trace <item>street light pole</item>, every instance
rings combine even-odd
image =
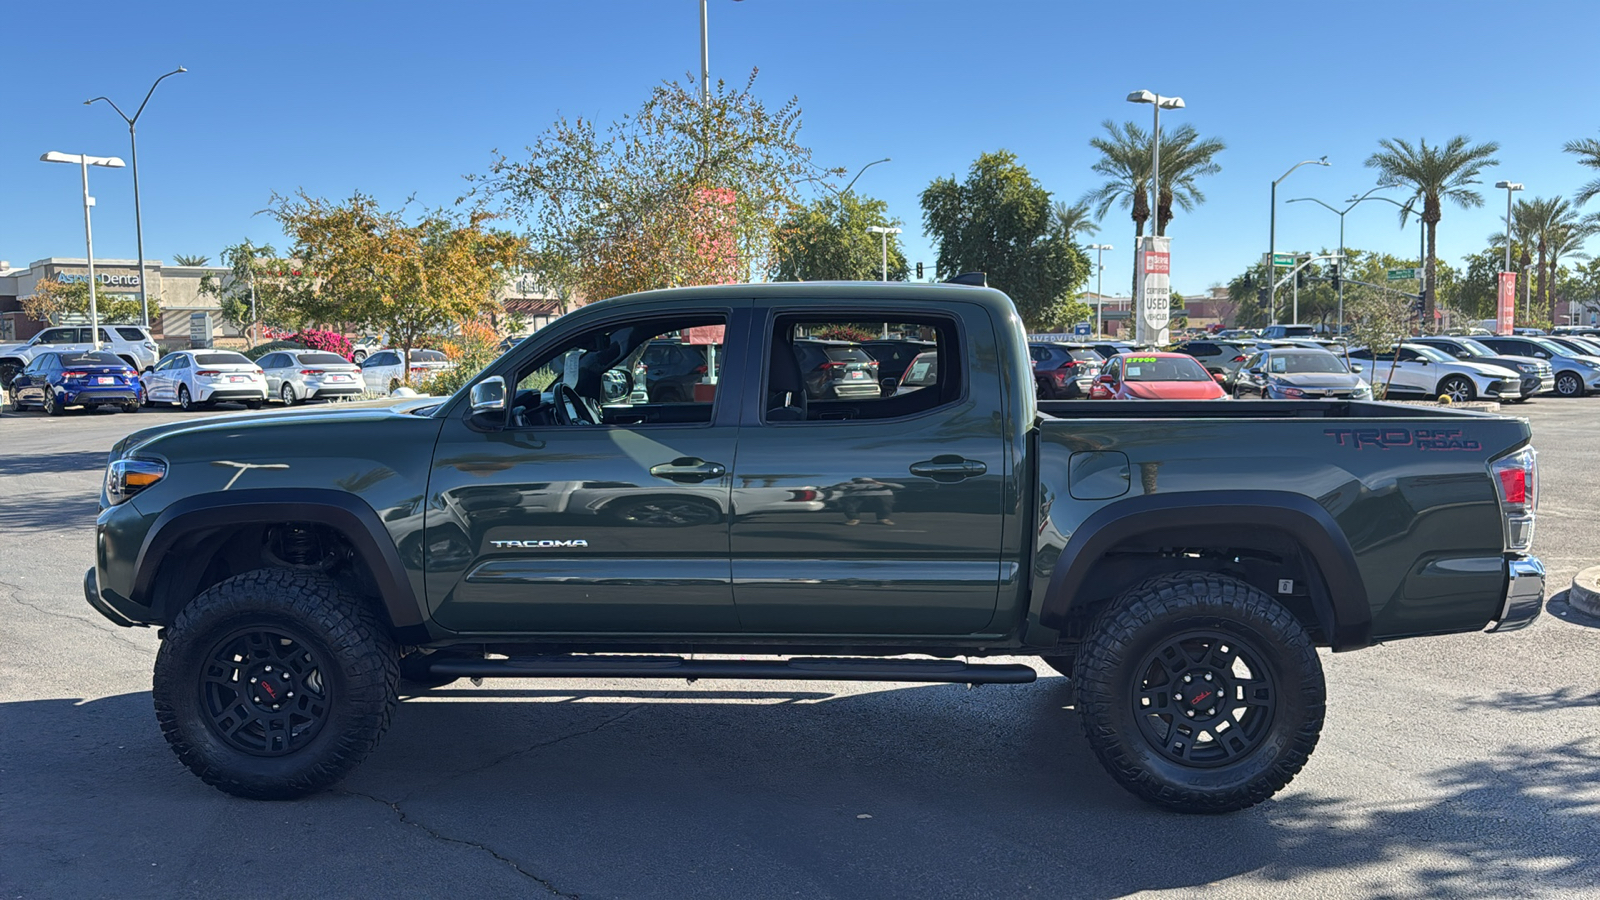
[[[1345,257],[1345,216],[1358,205],[1379,190],[1384,190],[1383,185],[1370,190],[1360,197],[1353,197],[1346,201],[1349,205],[1345,209],[1340,210],[1316,198],[1295,198],[1285,202],[1290,203],[1307,201],[1316,203],[1339,216],[1340,228],[1338,261],[1337,265],[1342,265]],[[1340,278],[1338,288],[1338,308],[1339,332],[1342,333],[1344,325],[1343,309],[1344,305],[1343,278]]]
[[[86,260],[88,275],[90,305],[89,309],[92,346],[96,351],[100,349],[96,279],[92,241],[91,208],[96,204],[89,192],[88,169],[91,165],[114,168],[125,167],[124,161],[115,157],[96,157],[83,154],[72,154],[50,151],[40,156],[41,161],[59,163],[76,164],[80,166],[81,171],[86,243]]]
[[[139,187],[136,142],[136,123],[157,86],[167,77],[187,71],[185,67],[180,66],[173,71],[160,76],[151,86],[144,100],[131,118],[125,114],[107,97],[102,96],[85,101],[84,106],[102,100],[106,101],[128,125],[130,136],[130,155],[132,162],[136,225],[136,236],[139,276],[139,287],[142,324],[147,330],[150,326],[147,285],[142,237],[142,218]]]
[[[1505,246],[1504,266],[1502,271],[1511,272],[1511,254],[1512,232],[1511,222],[1512,218],[1513,193],[1524,188],[1524,184],[1508,181],[1496,182],[1495,187],[1505,189],[1507,193],[1507,201],[1505,221]]]
[[[1160,203],[1161,190],[1159,153],[1160,147],[1160,123],[1159,116],[1161,108],[1182,109],[1186,105],[1180,97],[1168,97],[1146,90],[1140,90],[1131,93],[1126,97],[1127,101],[1135,103],[1150,103],[1154,110],[1152,138],[1152,169],[1151,206],[1153,221],[1150,246],[1153,252],[1158,245],[1155,239],[1159,237],[1162,229]],[[1165,341],[1166,326],[1151,331],[1140,308],[1132,311],[1135,317],[1135,332],[1139,340],[1149,339],[1155,342]],[[1135,283],[1139,280],[1140,247],[1135,247]]]
[[[702,101],[703,105],[709,105],[709,66],[708,43],[708,19],[707,0],[700,0],[699,8],[700,18],[701,75]]]
[[[1304,166],[1322,166],[1331,165],[1325,155],[1320,159],[1310,159],[1302,160],[1289,167],[1289,171],[1283,173],[1283,177],[1272,183],[1272,214],[1268,217],[1267,240],[1267,318],[1272,320],[1266,324],[1273,325],[1278,324],[1278,267],[1272,264],[1272,257],[1278,253],[1278,182],[1294,174],[1294,170]]]
[[[882,245],[882,281],[887,282],[887,237],[891,234],[897,235],[902,233],[903,229],[897,227],[877,226],[869,226],[867,230],[871,233],[877,233],[881,235]]]
[[[1105,251],[1114,250],[1114,246],[1107,244],[1092,244],[1086,248],[1097,251],[1097,268],[1096,313],[1095,332],[1096,338],[1103,333],[1103,255]]]

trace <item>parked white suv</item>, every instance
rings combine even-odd
[[[71,325],[46,328],[26,342],[0,346],[0,389],[8,388],[12,377],[37,356],[47,352],[85,352],[94,350],[89,326]],[[99,331],[101,350],[118,356],[137,371],[153,366],[160,356],[157,344],[144,327],[135,325],[101,325]]]
[[[1348,355],[1353,367],[1373,385],[1388,383],[1385,399],[1394,399],[1404,396],[1427,398],[1448,394],[1455,403],[1477,399],[1516,400],[1524,396],[1520,373],[1503,366],[1462,361],[1434,347],[1416,343],[1404,343],[1396,350],[1386,350],[1376,353],[1367,348],[1351,349]]]

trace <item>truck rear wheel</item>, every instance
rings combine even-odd
[[[1124,592],[1102,611],[1079,650],[1075,671],[1077,705],[1088,742],[1110,774],[1129,791],[1152,803],[1181,812],[1220,813],[1244,809],[1272,796],[1297,775],[1318,742],[1324,716],[1325,684],[1319,658],[1306,632],[1289,612],[1264,593],[1236,579],[1208,573],[1177,573],[1152,578]]]
[[[375,748],[397,704],[397,649],[373,609],[322,576],[282,569],[260,569],[227,579],[199,594],[167,630],[155,663],[152,695],[161,731],[181,761],[203,781],[229,794],[254,799],[289,799],[316,792],[337,783]]]

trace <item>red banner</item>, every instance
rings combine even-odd
[[[1509,335],[1513,333],[1516,302],[1516,282],[1517,276],[1515,272],[1501,272],[1499,276],[1496,334]]]
[[[1166,252],[1151,252],[1144,252],[1145,262],[1144,273],[1149,274],[1170,274],[1170,254]]]

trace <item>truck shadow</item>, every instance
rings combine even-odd
[[[88,470],[102,470],[107,467],[108,451],[72,451],[43,454],[20,454],[0,457],[0,477],[36,475]]]
[[[244,802],[209,789],[178,766],[153,724],[148,692],[89,701],[53,700],[0,704],[0,734],[35,736],[0,746],[7,814],[0,826],[8,861],[0,886],[29,895],[220,896],[238,890],[237,869],[271,866],[275,893],[358,894],[377,865],[386,879],[428,893],[445,878],[508,879],[509,890],[544,895],[534,876],[563,893],[591,897],[983,897],[1031,894],[1094,898],[1205,885],[1244,875],[1257,893],[1318,873],[1335,873],[1341,887],[1366,896],[1481,898],[1527,895],[1533,887],[1592,886],[1600,874],[1600,741],[1510,748],[1426,775],[1420,790],[1401,785],[1381,800],[1333,795],[1298,784],[1259,807],[1228,816],[1196,817],[1162,812],[1128,796],[1101,771],[1081,736],[1062,678],[1014,688],[892,687],[866,694],[745,690],[564,689],[546,683],[531,692],[450,688],[404,702],[382,747],[339,788],[295,803]],[[226,846],[228,865],[203,863]]]

